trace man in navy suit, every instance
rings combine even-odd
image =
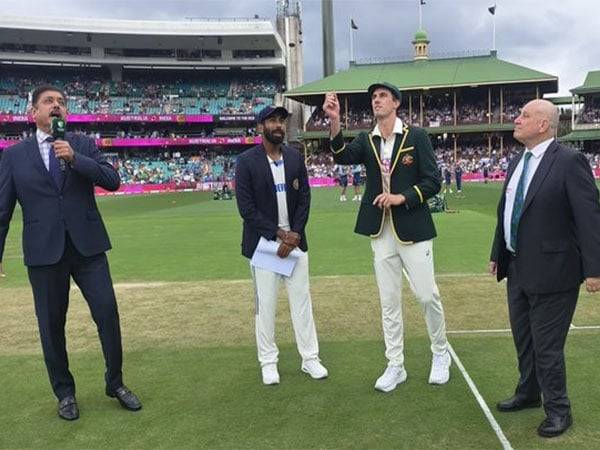
[[[236,200],[243,223],[242,254],[251,259],[261,237],[279,243],[277,254],[280,258],[287,258],[294,249],[299,249],[301,255],[291,275],[287,277],[259,267],[251,266],[256,296],[255,328],[260,366],[264,385],[279,384],[280,378],[277,368],[278,349],[275,343],[275,317],[278,288],[281,281],[285,283],[288,293],[292,322],[294,328],[298,350],[302,358],[301,370],[315,379],[327,378],[328,373],[319,360],[319,351],[310,295],[307,246],[305,228],[309,216],[310,194],[307,172],[303,157],[300,153],[283,145],[288,114],[284,107],[267,106],[258,114],[258,125],[262,133],[263,143],[244,152],[238,157],[236,167]]]
[[[490,271],[499,281],[507,277],[507,292],[510,323],[517,352],[520,376],[514,396],[497,404],[498,411],[511,412],[540,406],[542,396],[546,417],[538,428],[538,435],[545,437],[558,436],[568,429],[572,423],[570,403],[567,395],[564,350],[567,335],[576,306],[580,285],[584,280],[588,292],[600,291],[600,207],[599,196],[589,164],[585,156],[558,143],[555,139],[559,118],[558,109],[547,100],[535,100],[526,104],[515,121],[514,137],[527,148],[510,163],[503,192],[498,207],[497,225],[490,260]]]
[[[35,135],[5,150],[0,165],[0,262],[2,257],[11,218],[17,201],[21,206],[23,218],[23,252],[33,293],[43,352],[52,388],[59,401],[57,414],[65,420],[75,420],[80,416],[75,396],[75,381],[69,370],[64,328],[69,299],[70,277],[78,285],[89,306],[98,330],[106,365],[106,395],[117,398],[123,407],[130,410],[140,410],[140,400],[123,384],[121,336],[117,306],[105,251],[110,249],[111,245],[94,197],[95,185],[111,191],[118,190],[120,182],[117,172],[105,159],[91,138],[67,132],[64,139],[53,139],[52,120],[65,119],[67,114],[66,97],[61,89],[51,86],[40,86],[32,92],[32,113],[37,129]]]

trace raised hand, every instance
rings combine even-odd
[[[322,108],[325,113],[330,120],[330,121],[339,120],[340,116],[340,107],[338,98],[336,92],[329,92],[325,94],[325,99]]]

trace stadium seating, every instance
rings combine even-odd
[[[134,72],[123,72],[123,81],[112,81],[108,75],[101,71],[70,70],[60,71],[50,71],[40,77],[39,70],[34,72],[24,69],[3,71],[3,75],[0,79],[0,113],[26,114],[28,93],[36,86],[44,84],[54,85],[65,90],[68,95],[68,105],[70,112],[78,114],[92,113],[133,114],[254,114],[266,104],[272,103],[275,95],[281,91],[276,76],[272,74],[246,72],[242,73],[228,72],[217,75],[203,71],[185,74],[156,72],[151,75]]]
[[[429,98],[424,102],[423,115],[423,123],[420,124],[419,112],[414,105],[410,117],[406,100],[402,103],[398,116],[406,123],[415,126],[431,127],[450,126],[454,125],[454,118],[453,107],[438,98]],[[457,106],[457,125],[485,124],[489,122],[489,114],[487,101],[471,101]],[[348,115],[342,110],[341,123],[343,128],[352,129],[370,129],[374,124],[370,105],[349,105]],[[307,126],[307,131],[318,131],[327,130],[329,126],[329,121],[321,110],[316,110],[308,121]],[[518,115],[521,107],[525,100],[517,99],[503,104],[503,123],[511,123]],[[492,105],[491,114],[491,123],[500,123],[500,105]],[[413,101],[413,105],[419,104]]]
[[[578,117],[577,123],[586,124],[600,124],[600,106],[598,107],[590,106],[586,106],[581,112]]]
[[[161,158],[157,156],[149,157],[137,156],[126,158],[122,158],[115,156],[111,157],[111,162],[117,169],[121,178],[122,184],[147,184],[180,183],[219,182],[231,182],[234,176],[235,156],[229,154],[199,153],[194,156]]]

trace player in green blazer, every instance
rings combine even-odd
[[[434,274],[432,240],[437,234],[426,200],[438,193],[441,187],[438,170],[429,137],[424,130],[404,124],[396,115],[401,102],[401,94],[397,87],[387,82],[377,82],[368,88],[376,124],[370,133],[362,132],[351,142],[345,143],[340,124],[340,108],[336,93],[327,93],[323,108],[330,121],[331,148],[336,164],[364,164],[366,169],[366,187],[358,215],[355,231],[360,234],[370,236],[377,282],[379,288],[388,367],[374,385],[377,390],[388,392],[407,379],[407,374],[404,368],[401,293],[402,271],[406,274],[412,290],[423,308],[433,355],[429,384],[444,384],[448,381],[451,362],[446,335],[444,313]]]

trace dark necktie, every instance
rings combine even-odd
[[[50,174],[58,188],[61,189],[63,182],[63,172],[61,171],[60,164],[58,160],[55,155],[53,147],[51,147],[49,151],[49,167],[48,169]],[[50,136],[45,139],[45,141],[51,143],[56,139]]]
[[[511,218],[511,232],[510,241],[512,249],[516,252],[517,248],[517,238],[518,226],[524,202],[524,197],[525,185],[527,177],[528,168],[528,164],[532,154],[530,151],[526,151],[523,160],[523,168],[517,187]]]

